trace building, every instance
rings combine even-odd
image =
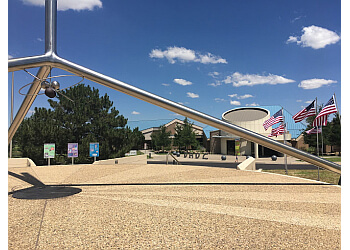
[[[176,129],[175,131],[176,126],[184,124],[185,123],[181,120],[177,119],[174,119],[166,123],[160,124],[163,120],[158,121],[154,121],[158,123],[158,126],[154,126],[140,130],[144,136],[145,138],[145,149],[151,149],[152,147],[151,137],[152,133],[159,131],[161,126],[163,125],[166,127],[166,131],[169,132],[170,130],[170,138],[174,139],[176,131]],[[193,124],[192,127],[193,131],[195,132],[197,141],[205,148],[207,148],[207,137],[203,129],[203,127]]]
[[[274,154],[281,157],[280,153],[252,142],[248,141],[233,134],[231,134],[221,130],[217,130],[210,132],[210,152],[215,154],[236,155],[234,154],[258,157],[270,156]],[[233,124],[262,135],[267,136],[271,133],[271,129],[276,127],[280,124],[276,124],[265,131],[263,123],[283,107],[277,106],[262,106],[260,107],[242,107],[230,110],[222,114],[222,119]],[[284,115],[287,126],[287,132],[284,137],[282,134],[276,137],[270,137],[273,139],[283,143],[285,138],[287,144],[291,145],[292,139],[296,138],[305,130],[306,125],[302,123],[295,123],[291,115],[288,111],[284,110]]]

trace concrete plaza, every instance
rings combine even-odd
[[[237,170],[228,168],[174,165],[147,164],[149,165],[84,165],[19,167],[9,168],[8,191],[8,237],[9,249],[192,249],[340,249],[341,211],[341,187],[308,180],[273,174]]]

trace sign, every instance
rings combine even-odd
[[[78,157],[78,143],[68,143],[68,158],[74,158]]]
[[[48,144],[44,144],[44,158],[55,158],[55,144],[53,143],[46,143]]]
[[[99,143],[90,143],[90,148],[89,153],[90,151],[90,157],[99,157]]]

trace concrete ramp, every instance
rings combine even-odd
[[[240,170],[256,170],[255,159],[256,158],[250,157],[248,158],[237,166],[237,169]]]

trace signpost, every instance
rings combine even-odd
[[[78,157],[78,143],[68,143],[68,158],[72,158],[72,165],[74,165],[74,158]]]
[[[89,153],[90,151],[90,157],[94,157],[94,162],[96,161],[96,157],[99,157],[99,143],[90,143],[90,148]]]
[[[47,157],[48,161],[48,166],[50,166],[50,158],[54,158],[55,156],[55,143],[48,143],[44,144],[44,156],[45,160]]]

